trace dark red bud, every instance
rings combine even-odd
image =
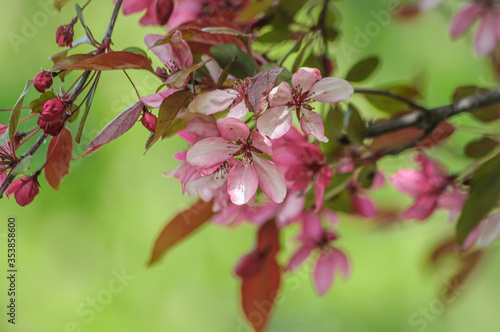
[[[149,112],[145,111],[141,120],[141,121],[144,127],[150,131],[152,133],[154,133],[156,128],[157,122],[157,117],[153,114]]]
[[[50,88],[52,86],[53,82],[52,75],[50,72],[46,71],[43,70],[43,71],[39,73],[34,77],[33,81],[33,85],[37,91],[41,92],[39,93],[44,93],[46,89]]]
[[[45,102],[42,106],[42,111],[39,116],[37,123],[39,127],[43,129],[45,134],[53,136],[57,136],[64,126],[65,121],[64,116],[66,108],[66,104],[62,100],[57,98],[53,98]]]
[[[17,203],[21,206],[25,206],[33,201],[36,195],[38,195],[40,186],[37,179],[36,175],[32,176],[27,176],[17,179],[7,188],[6,192],[5,192],[8,198],[11,194],[13,194]]]
[[[73,24],[68,24],[70,25],[63,25],[58,28],[56,32],[56,41],[59,46],[68,46],[72,47],[72,43],[74,34],[73,28]]]

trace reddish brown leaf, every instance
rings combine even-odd
[[[150,60],[145,56],[138,54],[124,51],[110,52],[96,56],[85,54],[78,54],[67,57],[56,63],[52,70],[95,70],[102,71],[106,70],[129,69],[144,69],[152,71]]]
[[[187,210],[181,212],[170,221],[166,225],[155,242],[149,264],[150,265],[155,263],[175,245],[189,236],[196,230],[210,219],[213,215],[212,207],[213,203],[212,201],[206,202],[199,200]]]
[[[122,135],[132,128],[132,126],[136,123],[138,119],[141,114],[144,104],[140,101],[133,104],[121,113],[113,120],[103,129],[96,136],[87,147],[86,153],[77,159],[82,158],[91,154],[97,150],[104,145],[109,143]]]
[[[266,103],[267,96],[273,87],[279,75],[283,72],[283,68],[274,67],[271,69],[262,71],[256,75],[252,78],[249,84],[248,91],[248,95],[250,103],[254,109],[255,114],[259,114],[261,111],[261,106]]]
[[[71,132],[65,128],[57,136],[53,136],[48,146],[47,155],[47,159],[44,170],[45,170],[45,177],[48,183],[53,189],[58,190],[62,179],[69,173],[73,144]]]
[[[445,288],[445,296],[450,297],[459,295],[463,290],[459,289],[464,287],[465,281],[469,278],[472,273],[477,267],[483,257],[483,251],[475,251],[468,254],[461,255],[461,266],[457,272],[450,280]]]
[[[447,256],[453,255],[456,253],[456,249],[458,246],[458,244],[455,237],[454,237],[447,239],[440,243],[433,249],[429,258],[429,261],[430,265],[436,266],[441,260]]]
[[[242,286],[241,290],[243,310],[248,320],[256,332],[260,332],[265,330],[274,307],[274,303],[280,287],[281,279],[281,270],[276,260],[276,256],[280,248],[279,241],[279,234],[274,220],[270,220],[259,229],[256,248],[252,254],[261,258],[262,262],[258,268],[253,268],[251,273],[242,274]]]
[[[407,143],[411,142],[422,135],[424,131],[423,130],[411,127],[413,128],[407,128],[375,137],[372,144],[372,148],[377,151],[386,149],[387,148],[397,148],[402,146]],[[427,148],[438,144],[450,137],[455,130],[453,126],[446,122],[441,122],[434,130],[431,134],[427,136],[424,140],[416,145],[418,147]]]

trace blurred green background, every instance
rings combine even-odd
[[[41,193],[32,204],[22,208],[6,198],[0,200],[1,331],[40,332],[77,331],[190,331],[250,331],[243,321],[239,304],[239,283],[231,272],[237,260],[253,246],[255,227],[248,225],[233,229],[210,225],[177,248],[155,267],[146,267],[152,243],[167,219],[193,201],[183,196],[177,181],[163,177],[162,173],[177,166],[171,155],[187,146],[178,138],[162,141],[143,156],[148,131],[139,125],[121,138],[89,157],[73,162],[70,174],[56,193],[41,176]],[[495,331],[500,293],[498,282],[500,265],[494,263],[499,246],[494,243],[484,263],[445,309],[439,305],[440,292],[456,267],[451,264],[437,271],[427,268],[426,261],[431,247],[454,232],[445,213],[439,212],[427,223],[404,222],[382,229],[371,221],[340,216],[341,247],[349,254],[354,273],[348,282],[338,279],[326,296],[319,298],[313,290],[308,267],[286,277],[283,292],[268,331],[358,331]],[[388,1],[357,0],[338,2],[342,17],[343,41],[336,50],[340,76],[359,59],[371,54],[381,55],[383,67],[365,85],[369,87],[406,80],[423,69],[427,75],[425,105],[434,106],[448,103],[454,87],[466,84],[495,85],[488,60],[474,57],[469,35],[452,43],[447,34],[449,18],[447,10],[437,10],[404,22],[392,15],[380,18],[380,11],[388,12]],[[55,29],[74,15],[73,1],[56,16],[50,9],[50,0],[36,1],[10,1],[0,15],[0,92],[0,107],[13,107],[27,80],[51,64],[47,57],[58,50],[54,41]],[[136,99],[133,90],[121,72],[103,74],[86,127],[82,147],[75,149],[78,155],[101,128]],[[14,327],[6,322],[6,246],[7,218],[12,216],[17,219],[18,280],[17,323]],[[142,38],[147,33],[161,33],[163,29],[138,27],[139,14],[128,17],[119,16],[113,38],[116,51],[130,46],[143,46]],[[460,170],[467,162],[461,150],[464,140],[474,136],[465,132],[433,151],[432,156],[445,162],[452,171]],[[85,12],[86,21],[96,36],[102,36],[113,8],[112,1],[94,0]],[[382,207],[405,209],[412,202],[387,186],[373,196]],[[130,72],[142,95],[153,93],[158,83],[139,71]],[[385,161],[382,170],[389,172],[410,165],[409,154]],[[285,261],[294,248],[290,238],[296,230],[290,229],[283,240],[286,248],[281,258]],[[468,115],[453,120],[459,126],[472,124]],[[356,43],[369,29],[372,34],[365,43]],[[128,275],[120,288],[116,275]],[[7,123],[7,112],[0,112],[0,123]],[[36,99],[36,92],[30,91],[26,100]],[[44,152],[40,150],[34,159],[41,159]],[[79,24],[74,37],[82,35]],[[97,307],[90,304],[97,298]]]

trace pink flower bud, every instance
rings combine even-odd
[[[38,196],[40,184],[38,183],[37,176],[27,176],[20,178],[16,180],[7,188],[6,193],[7,197],[13,194],[17,203],[21,206],[25,206],[33,201],[33,200],[37,194]]]
[[[9,126],[0,124],[0,135],[4,134],[6,132],[8,128],[8,127]]]
[[[43,71],[39,73],[34,77],[33,81],[33,85],[37,91],[41,92],[39,93],[44,93],[46,89],[50,88],[51,87],[53,82],[52,75],[50,72],[46,71],[43,70]]]
[[[72,43],[74,34],[73,28],[73,24],[68,24],[70,25],[63,25],[58,28],[56,32],[56,41],[59,46],[68,46],[72,47]]]
[[[145,111],[141,120],[141,121],[144,127],[150,131],[150,132],[154,133],[156,128],[157,122],[157,117],[153,114],[149,112]]]
[[[57,136],[64,126],[65,121],[64,116],[63,118],[66,108],[66,104],[62,100],[55,98],[49,100],[42,105],[42,111],[39,116],[37,123],[39,127],[43,129],[45,134],[53,136]]]

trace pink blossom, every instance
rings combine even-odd
[[[247,125],[235,118],[225,118],[218,121],[217,125],[222,137],[213,137],[204,139],[194,144],[188,151],[186,158],[187,162],[193,166],[204,169],[211,168],[219,168],[233,158],[238,156],[237,163],[228,171],[227,187],[230,198],[233,204],[239,205],[246,204],[255,194],[258,187],[272,200],[278,203],[284,200],[286,193],[286,188],[283,176],[272,161],[258,155],[262,154],[273,155],[271,142],[263,135],[256,131],[250,132]]]
[[[314,137],[320,141],[327,142],[328,140],[324,135],[324,128],[321,116],[317,113],[313,111],[313,107],[309,103],[313,101],[329,103],[336,103],[348,99],[353,93],[353,87],[346,81],[342,79],[334,77],[322,78],[319,69],[303,67],[298,70],[292,77],[292,87],[286,82],[281,83],[270,92],[270,108],[263,112],[257,121],[257,126],[260,131],[272,139],[276,139],[284,135],[291,127],[293,117],[292,112],[295,110],[303,132]]]
[[[312,182],[315,199],[316,211],[319,211],[323,206],[323,201],[325,189],[331,182],[333,173],[330,167],[326,164],[325,159],[321,150],[317,145],[307,142],[307,139],[298,132],[298,130],[292,127],[285,135],[273,142],[275,146],[274,153],[274,160],[283,173],[290,189],[297,192],[306,191]]]
[[[480,21],[478,30],[475,36],[475,47],[478,55],[484,56],[492,53],[495,49],[500,41],[500,29],[497,28],[500,26],[500,6],[493,1],[476,0],[472,0],[470,4],[460,10],[453,20],[450,29],[450,34],[452,38],[460,37],[476,20]]]
[[[371,218],[376,216],[379,212],[378,208],[368,196],[367,193],[367,189],[363,188],[361,184],[356,180],[353,179],[349,185],[348,185],[347,189],[351,197],[352,211],[355,214],[362,216],[366,218]],[[383,185],[385,181],[383,176],[380,172],[376,172],[371,188],[374,189],[379,187]]]
[[[500,237],[500,211],[495,213],[491,214],[483,220],[479,226],[479,229],[477,237],[476,243],[479,248],[483,249],[490,245],[494,241]]]
[[[248,112],[249,110],[248,89],[249,79],[242,81],[234,81],[234,89],[216,90],[197,95],[189,105],[188,110],[194,113],[199,113],[209,115],[224,111],[230,106],[230,110],[227,117],[243,120]]]
[[[36,195],[38,195],[40,186],[37,179],[37,176],[25,176],[27,177],[20,178],[14,181],[7,189],[5,192],[8,198],[12,194],[13,194],[17,203],[21,206],[25,206],[33,201]]]
[[[174,13],[172,10],[174,5],[173,0],[124,0],[122,8],[124,14],[127,15],[146,10],[145,15],[141,18],[140,23],[144,25],[162,25],[166,24],[169,19]]]
[[[337,239],[337,235],[330,231],[323,229],[319,215],[311,211],[307,211],[302,214],[302,232],[298,239],[302,244],[291,257],[287,267],[288,271],[297,269],[312,253],[319,255],[315,264],[313,273],[314,281],[317,292],[321,295],[325,294],[329,289],[333,282],[335,271],[341,271],[345,278],[348,278],[350,274],[350,269],[346,255],[339,249],[330,244]],[[332,218],[332,214],[328,215]]]
[[[454,216],[461,211],[466,195],[460,192],[454,183],[455,178],[447,174],[443,168],[438,164],[426,158],[422,153],[416,157],[416,161],[421,164],[421,169],[417,171],[407,169],[401,170],[391,177],[392,184],[398,190],[414,197],[416,203],[401,215],[404,218],[423,220],[427,219],[437,208],[443,208],[449,210],[451,215]]]
[[[175,3],[174,9],[170,18],[167,23],[167,27],[171,29],[189,21],[195,20],[202,12],[203,7],[205,2],[204,0],[176,0]]]

